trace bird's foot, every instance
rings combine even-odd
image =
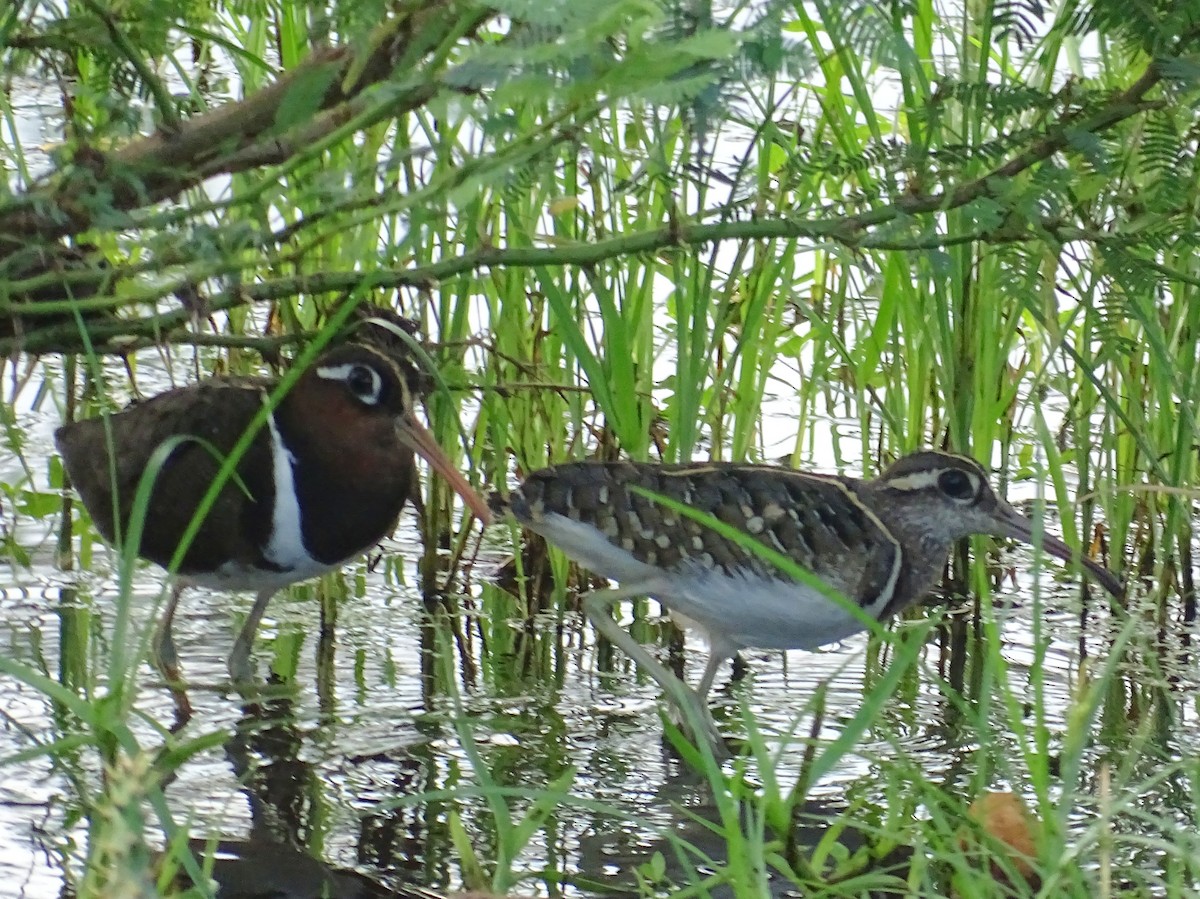
[[[707,707],[695,694],[690,694],[695,701],[690,701],[685,708],[671,703],[667,716],[668,722],[681,732],[682,736],[700,751],[706,746],[716,762],[720,763],[733,757],[730,747],[719,731]]]
[[[193,709],[185,685],[178,679],[178,671],[171,675],[163,674],[172,696],[175,712],[175,717],[170,732],[176,733],[183,729],[190,720],[193,714]]]
[[[170,731],[174,733],[182,729],[188,722],[194,713],[187,691],[187,686],[181,675],[177,660],[173,653],[173,646],[172,654],[165,659],[156,651],[155,656],[152,660],[153,666],[162,677],[172,696],[175,712],[175,719]]]
[[[164,680],[172,695],[175,708],[175,722],[171,729],[173,733],[181,730],[192,717],[193,711],[186,689],[186,684],[182,677],[179,659],[172,632],[172,609],[168,609],[155,630],[151,644],[151,663]]]
[[[242,639],[243,635],[239,634],[228,659],[228,669],[234,688],[245,697],[247,690],[257,690],[259,685],[256,680],[254,667],[251,657],[251,648],[249,642]]]

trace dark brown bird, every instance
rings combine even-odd
[[[177,582],[154,637],[153,661],[171,684],[179,683],[179,665],[171,627],[180,592],[188,585],[233,591],[254,590],[258,596],[229,656],[229,671],[235,683],[251,681],[250,649],[270,597],[282,587],[329,572],[373,546],[392,531],[414,484],[414,453],[422,457],[460,494],[473,513],[486,523],[489,509],[414,416],[414,398],[397,362],[376,348],[347,343],[329,351],[308,367],[272,410],[225,483],[179,563]],[[138,555],[168,568],[188,525],[227,456],[267,403],[278,381],[262,378],[215,378],[187,387],[171,390],[112,415],[64,425],[55,436],[67,472],[104,539],[119,544],[128,530],[139,480],[150,471],[153,453],[167,441],[177,441],[158,473],[145,515]],[[185,693],[175,692],[181,715],[189,714]]]

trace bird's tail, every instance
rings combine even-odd
[[[487,498],[489,508],[495,518],[502,518],[508,515],[520,521],[527,521],[529,517],[529,508],[528,501],[519,488],[508,495],[503,495],[498,492],[491,492]]]
[[[510,497],[504,496],[498,492],[492,491],[487,497],[487,503],[489,508],[493,515],[499,518],[508,515],[511,508]]]

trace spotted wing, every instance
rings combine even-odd
[[[72,423],[59,428],[55,438],[67,471],[101,534],[111,542],[115,540],[114,505],[118,508],[122,534],[127,529],[138,485],[158,446],[175,435],[196,436],[223,455],[231,451],[260,407],[266,383],[253,379],[229,379],[166,392],[110,416],[108,428],[101,417]],[[226,483],[201,530],[184,559],[181,571],[209,570],[231,560],[257,560],[257,549],[265,543],[265,534],[252,534],[255,520],[267,527],[272,517],[249,514],[254,503],[273,504],[270,488],[271,454],[269,436],[265,428],[259,432],[238,468],[239,483]],[[155,525],[144,530],[139,554],[165,567],[170,560],[192,516],[220,468],[220,461],[200,443],[186,440],[175,449],[158,473],[147,516]],[[256,485],[250,496],[242,486]]]
[[[805,474],[773,466],[726,464],[695,464],[672,466],[627,462],[577,462],[532,472],[508,502],[514,516],[554,542],[556,537],[547,523],[555,515],[593,527],[607,543],[642,563],[668,573],[701,566],[730,574],[747,573],[769,578],[786,579],[780,568],[711,528],[656,501],[650,494],[661,495],[698,513],[709,515],[791,560],[862,605],[873,607],[889,594],[899,575],[901,549],[891,534],[840,478]],[[622,570],[596,570],[598,574],[621,579]]]

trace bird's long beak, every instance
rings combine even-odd
[[[485,500],[477,493],[451,460],[446,456],[429,431],[411,415],[405,415],[397,419],[396,429],[400,440],[425,460],[462,498],[470,510],[485,526],[490,523],[491,513]]]
[[[1034,540],[1034,522],[1020,513],[1008,503],[1001,502],[995,516],[997,527],[995,535],[1018,539],[1032,545],[1039,545],[1046,553],[1069,563],[1077,561],[1096,582],[1116,598],[1121,598],[1124,594],[1123,585],[1113,573],[1089,557],[1074,551],[1066,544],[1052,535],[1043,531],[1040,537],[1040,543]]]

